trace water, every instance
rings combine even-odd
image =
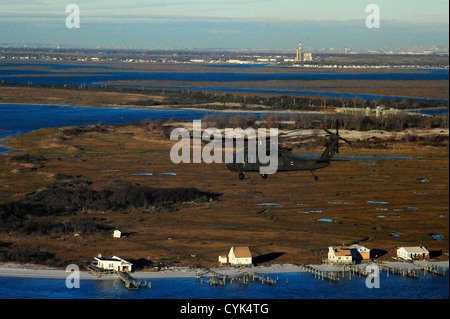
[[[351,159],[403,159],[407,160],[411,159],[411,157],[399,156],[379,156],[359,155],[334,155],[334,158]],[[296,155],[311,158],[318,158],[320,157],[316,154],[298,153],[293,153]],[[359,162],[357,163],[361,165],[366,164],[366,165],[368,164],[363,162]],[[373,163],[373,164],[377,165],[374,163]],[[374,165],[369,165],[372,166]]]
[[[449,75],[448,70],[441,70],[444,72],[393,72],[389,70],[375,73],[336,72],[317,71],[319,72],[277,73],[211,72],[156,72],[141,70],[133,68],[117,68],[105,66],[101,67],[91,66],[92,71],[78,71],[77,68],[87,68],[83,65],[78,65],[46,63],[42,63],[36,64],[32,62],[28,63],[6,63],[0,64],[0,66],[8,67],[8,69],[0,68],[0,80],[13,81],[23,83],[30,81],[34,83],[67,84],[84,84],[91,85],[105,81],[148,80],[158,80],[188,82],[233,82],[266,81],[288,81],[292,80],[307,81],[359,80],[396,81],[444,81],[449,79]],[[26,70],[22,68],[28,66],[48,67],[48,70]],[[61,72],[62,69],[69,72]]]
[[[420,114],[435,115],[442,115],[447,114],[447,116],[449,112],[449,108],[437,108],[439,109],[434,109],[416,110],[410,111],[408,112]]]
[[[282,207],[282,205],[278,203],[258,203],[258,206],[269,206]]]
[[[331,202],[330,201],[326,203],[329,203],[327,204],[334,205],[345,205],[350,204],[355,202],[335,202],[337,201]]]
[[[389,202],[379,201],[367,201],[367,203],[374,204],[389,204]]]
[[[317,221],[322,222],[333,222],[333,220],[332,219],[322,218],[321,219],[317,219]]]
[[[376,166],[376,163],[368,162],[357,162],[358,165],[374,166]]]
[[[8,136],[19,135],[43,128],[54,127],[65,127],[72,126],[91,125],[101,123],[106,125],[111,124],[120,124],[138,122],[142,120],[153,120],[157,119],[168,120],[172,118],[189,121],[194,120],[200,120],[207,115],[214,114],[219,114],[224,117],[234,117],[237,113],[230,112],[219,112],[199,110],[175,110],[153,109],[128,109],[112,107],[107,108],[95,107],[82,107],[51,105],[31,105],[9,104],[0,104],[0,139],[4,138]],[[268,116],[268,113],[255,112],[250,113],[240,112],[239,115],[244,117],[250,114],[257,118]],[[5,144],[0,144],[0,153],[10,150]]]
[[[263,285],[251,282],[247,285],[228,284],[224,287],[217,287],[199,283],[193,278],[182,278],[150,279],[152,289],[141,289],[137,291],[128,291],[120,280],[81,280],[79,289],[67,289],[64,280],[50,279],[0,278],[0,295],[4,298],[39,299],[406,299],[440,299],[449,298],[449,276],[447,271],[445,277],[430,275],[424,276],[422,272],[418,279],[414,279],[393,275],[387,277],[385,273],[380,274],[380,288],[368,289],[365,284],[366,277],[353,276],[352,280],[342,279],[336,283],[315,279],[313,275],[305,273],[289,273],[265,275],[275,279],[278,275],[279,281],[275,286]],[[146,280],[141,278],[141,282]]]
[[[405,81],[442,81],[449,80],[448,70],[419,70],[415,72],[395,72],[388,70],[375,73],[332,72],[322,71],[315,72],[281,73],[210,72],[152,72],[136,69],[132,67],[124,68],[117,68],[106,66],[101,67],[52,63],[0,63],[0,81],[40,84],[83,85],[98,86],[110,81],[142,81],[146,80],[161,81],[172,81],[176,83],[191,82],[217,82],[226,83],[258,81],[325,81],[348,80]],[[309,87],[302,88],[298,87],[292,89],[288,87],[284,88],[256,87],[236,87],[232,85],[217,87],[200,86],[188,87],[180,85],[163,86],[159,85],[144,86],[138,85],[116,85],[112,82],[108,86],[146,87],[155,88],[222,91],[297,95],[306,96],[322,96],[338,98],[389,99],[410,99],[407,97],[383,95],[344,93],[314,91],[314,88],[322,89],[327,87],[312,87],[312,91],[298,91]],[[23,70],[28,66],[48,67],[48,70]],[[446,99],[414,99],[420,101],[450,102]],[[88,71],[79,71],[80,68],[93,69]],[[10,69],[1,68],[1,66],[9,67]],[[332,86],[327,89],[333,90]]]
[[[201,119],[205,116],[211,114],[216,114],[218,112],[198,110],[172,110],[150,109],[129,109],[110,107],[110,108],[49,105],[31,105],[9,104],[0,104],[0,130],[7,130],[5,131],[0,131],[0,137],[22,134],[42,128],[55,127],[78,126],[96,124],[100,122],[105,125],[110,124],[120,124],[136,122],[146,119],[151,120],[160,119],[167,120],[173,117],[182,120],[188,120]],[[252,113],[256,117],[260,117],[262,113]],[[229,114],[223,113],[224,116],[230,116]],[[245,116],[249,113],[242,113]]]

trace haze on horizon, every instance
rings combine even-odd
[[[449,2],[445,0],[368,0],[169,0],[132,0],[128,1],[108,0],[65,0],[0,0],[0,44],[59,44],[66,47],[161,48],[248,48],[286,49],[293,48],[302,40],[305,48],[344,48],[365,49],[427,47],[437,46],[449,48]],[[367,16],[366,6],[373,3],[380,7],[381,25],[379,29],[368,29],[365,24]],[[65,22],[67,17],[66,6],[73,3],[80,7],[80,29],[67,29]]]

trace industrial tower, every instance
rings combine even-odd
[[[298,47],[297,50],[296,57],[295,61],[302,61],[302,43],[300,42]]]

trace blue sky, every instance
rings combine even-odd
[[[126,1],[106,0],[0,0],[0,44],[11,43],[22,44],[40,43],[59,44],[68,46],[193,48],[292,48],[301,40],[306,47],[316,48],[343,47],[374,49],[440,45],[448,47],[449,29],[449,0],[443,0],[230,0],[130,0]],[[367,29],[365,25],[367,4],[375,3],[380,7],[381,29]],[[66,6],[72,3],[80,7],[81,29],[66,29]]]

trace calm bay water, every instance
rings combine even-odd
[[[158,119],[167,120],[174,118],[182,120],[200,120],[207,115],[214,114],[219,114],[224,117],[232,117],[238,114],[242,116],[246,116],[250,114],[257,118],[270,115],[267,113],[248,113],[218,112],[198,110],[174,110],[152,109],[128,109],[112,107],[105,108],[95,107],[84,107],[49,105],[31,105],[9,104],[0,104],[0,139],[4,138],[8,136],[19,135],[43,128],[89,125],[96,124],[100,122],[105,125],[112,124],[120,124],[138,122],[142,120],[154,120]],[[6,145],[0,143],[0,153],[9,150]]]
[[[167,86],[144,86],[148,87],[174,89],[207,90],[233,92],[268,93],[275,94],[292,94],[304,96],[324,96],[338,98],[389,99],[405,99],[405,97],[397,96],[345,93],[313,91],[303,91],[279,88],[236,87],[231,84],[235,82],[268,81],[325,81],[348,80],[407,81],[417,81],[418,85],[424,81],[449,81],[449,71],[442,69],[418,70],[410,70],[406,72],[398,72],[387,69],[380,72],[357,73],[353,72],[337,72],[321,71],[294,73],[253,73],[245,72],[250,67],[236,66],[231,67],[239,67],[241,72],[220,72],[222,68],[227,68],[231,66],[210,65],[211,68],[216,68],[218,72],[151,72],[130,67],[124,68],[119,68],[108,66],[101,66],[49,63],[20,62],[22,63],[0,63],[0,81],[39,84],[82,85],[97,86],[112,81],[142,81],[147,80],[183,82],[213,82],[230,83],[230,86],[218,87],[203,86],[199,87]],[[28,70],[23,67],[35,66],[49,68],[45,70]],[[430,101],[443,102],[450,102],[444,99],[429,99]],[[141,87],[138,85],[119,85],[131,87]],[[269,66],[259,65],[257,67],[264,68]],[[114,82],[107,84],[113,86]],[[423,101],[428,99],[415,99]],[[443,87],[439,89],[447,89]]]
[[[200,299],[449,299],[449,278],[448,270],[445,277],[421,274],[417,280],[394,275],[387,277],[384,272],[380,279],[380,288],[367,288],[365,282],[366,278],[354,276],[350,281],[347,277],[335,283],[315,279],[313,275],[305,273],[294,273],[263,275],[279,280],[275,286],[261,285],[261,283],[249,283],[248,285],[228,284],[224,287],[217,287],[199,283],[193,278],[180,278],[150,279],[152,289],[127,290],[120,280],[103,280],[95,281],[89,280],[81,281],[79,289],[67,289],[64,280],[48,279],[0,278],[0,298],[43,299]]]
[[[218,112],[190,110],[169,110],[147,109],[130,109],[110,107],[109,108],[47,105],[0,104],[0,130],[7,130],[5,131],[0,131],[0,138],[8,136],[22,134],[36,130],[41,128],[89,125],[96,124],[100,122],[105,125],[112,124],[120,124],[136,122],[143,120],[151,120],[160,119],[167,120],[173,117],[182,120],[189,120],[200,119],[209,114],[213,114]],[[255,118],[262,115],[259,113],[255,113]],[[224,116],[230,116],[236,114],[224,114]]]

